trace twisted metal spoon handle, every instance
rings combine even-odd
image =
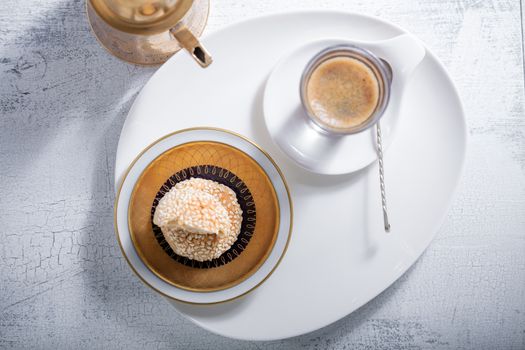
[[[376,124],[376,140],[378,157],[379,167],[380,189],[383,214],[384,224],[384,228],[386,232],[390,232],[390,225],[387,212],[387,207],[385,186],[384,175],[383,153],[382,144],[382,139],[380,123],[378,121]]]

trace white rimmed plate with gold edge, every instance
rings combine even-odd
[[[116,197],[115,210],[115,224],[118,240],[127,261],[142,281],[158,292],[177,301],[195,304],[214,304],[238,298],[256,288],[267,279],[282,259],[290,238],[292,222],[292,206],[288,189],[282,174],[269,155],[249,140],[235,133],[215,128],[193,128],[172,133],[156,141],[144,150],[133,162],[125,175]],[[175,254],[152,223],[152,215],[155,205],[171,184],[191,178],[202,178],[214,180],[231,188],[235,193],[243,211],[243,221],[240,235],[232,247],[218,258],[207,262],[193,261]]]

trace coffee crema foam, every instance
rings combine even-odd
[[[359,60],[351,57],[336,57],[328,59],[317,66],[311,74],[306,87],[307,102],[314,117],[320,124],[332,129],[347,129],[359,126],[368,120],[373,114],[379,102],[379,82],[371,68]]]

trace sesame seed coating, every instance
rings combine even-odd
[[[176,254],[198,261],[205,261],[220,257],[223,253],[229,249],[237,239],[240,232],[242,221],[242,211],[238,202],[235,192],[228,187],[214,181],[200,178],[191,178],[178,183],[167,192],[159,202],[155,210],[153,221],[155,225],[159,226],[167,242]]]

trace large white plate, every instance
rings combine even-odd
[[[245,21],[218,31],[204,38],[203,42],[213,55],[215,61],[208,69],[200,69],[187,54],[177,54],[158,70],[140,93],[130,111],[120,138],[116,162],[116,180],[120,178],[133,159],[150,143],[171,131],[201,125],[217,126],[239,132],[265,148],[279,165],[290,186],[294,208],[294,227],[287,254],[274,274],[259,288],[241,299],[220,305],[199,307],[173,302],[176,309],[195,323],[215,333],[234,338],[267,340],[290,337],[315,330],[342,318],[373,298],[400,277],[416,260],[431,241],[444,218],[462,171],[466,147],[466,127],[462,107],[455,87],[439,60],[429,50],[404,92],[396,135],[385,155],[386,181],[392,227],[391,234],[385,234],[382,224],[377,166],[373,164],[359,172],[347,175],[329,176],[311,174],[298,167],[274,145],[265,128],[262,111],[262,97],[265,81],[273,66],[285,52],[309,41],[330,37],[344,37],[357,40],[379,40],[393,37],[404,32],[401,28],[377,18],[347,13],[315,11],[274,15]]]

